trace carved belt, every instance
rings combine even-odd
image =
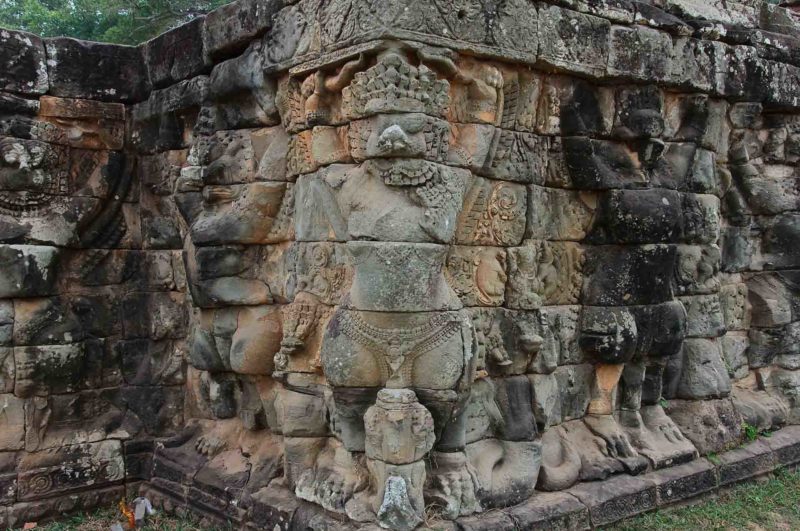
[[[461,322],[450,314],[442,313],[434,314],[427,323],[417,327],[401,328],[383,328],[367,323],[357,312],[343,311],[339,325],[343,334],[366,349],[374,358],[380,367],[382,378],[388,382],[398,383],[402,387],[410,386],[412,369],[414,360],[444,344],[461,331]]]

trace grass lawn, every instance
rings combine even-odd
[[[775,473],[774,477],[764,482],[739,485],[712,498],[691,506],[653,512],[618,523],[604,529],[609,531],[686,530],[719,531],[738,530],[763,531],[787,531],[800,530],[800,472],[792,472],[780,470]]]

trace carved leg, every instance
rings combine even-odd
[[[364,388],[336,387],[333,390],[334,405],[332,419],[332,430],[342,442],[347,450],[355,452],[365,452],[365,438],[364,417],[369,407],[375,403],[378,389],[373,387]]]
[[[584,420],[591,431],[606,441],[608,454],[613,457],[625,458],[638,456],[636,452],[614,418],[612,398],[624,368],[624,364],[601,364],[597,364],[595,384],[593,391],[593,397],[589,405],[588,413]]]
[[[429,483],[426,490],[427,500],[439,507],[444,518],[451,519],[481,511],[481,507],[476,497],[476,486],[468,466],[467,456],[463,451],[457,452],[441,452],[433,451],[430,457]]]
[[[438,506],[442,512],[443,517],[450,519],[480,511],[481,507],[476,497],[476,485],[469,467],[467,457],[464,451],[466,436],[466,414],[464,408],[468,394],[464,393],[452,407],[450,419],[443,425],[434,450],[431,454],[429,465],[429,479],[426,489],[426,500]],[[431,407],[443,406],[434,402]]]
[[[646,450],[651,448],[652,442],[647,434],[640,414],[642,391],[645,374],[645,365],[640,361],[631,361],[626,364],[622,373],[622,403],[618,414],[619,422],[628,436],[633,446],[640,450]]]
[[[592,393],[593,395],[589,405],[588,412],[591,415],[611,415],[613,411],[612,402],[612,396],[620,379],[622,372],[624,368],[624,364],[609,364],[601,363],[596,366],[596,371],[595,384]]]
[[[666,414],[661,406],[657,404],[642,406],[642,390],[648,369],[642,361],[628,363],[622,375],[623,383],[622,403],[619,413],[619,422],[635,449],[649,459],[653,466],[657,468],[687,461],[697,456],[695,449]]]

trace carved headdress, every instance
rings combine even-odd
[[[438,117],[443,117],[449,105],[449,83],[445,80],[439,80],[434,72],[423,65],[417,67],[411,64],[399,52],[389,51],[379,57],[376,65],[356,74],[351,84],[343,90],[343,110],[345,115],[351,118],[360,118],[381,113],[419,112]]]

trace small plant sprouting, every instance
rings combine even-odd
[[[745,422],[742,426],[744,432],[747,439],[751,442],[755,441],[759,437],[759,432],[758,428],[749,424]]]
[[[706,455],[706,457],[712,464],[717,465],[717,466],[721,464],[721,461],[719,457],[716,453],[712,452],[711,452]]]
[[[665,398],[661,397],[659,400],[659,405],[663,408],[667,408],[669,407],[669,403]]]

